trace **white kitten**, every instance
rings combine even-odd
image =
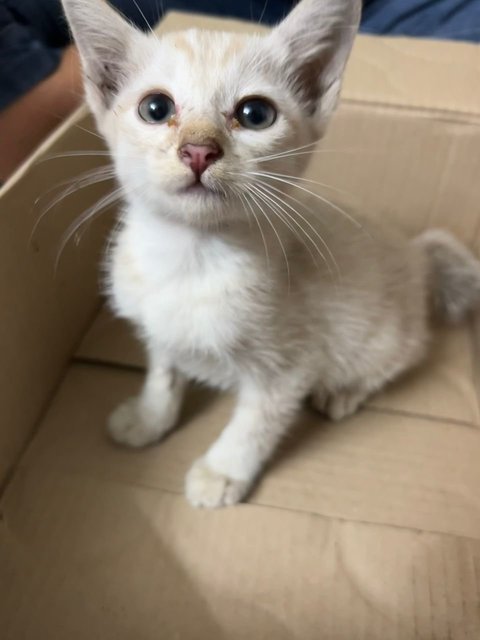
[[[342,76],[359,22],[361,0],[303,0],[281,24],[265,37],[191,31],[163,36],[146,35],[132,28],[102,0],[64,0],[65,9],[83,60],[88,100],[111,150],[126,197],[124,221],[109,259],[110,290],[116,312],[139,327],[149,352],[149,370],[142,394],[116,409],[108,425],[113,439],[136,448],[157,441],[176,425],[186,380],[196,379],[221,388],[234,388],[238,395],[237,408],[220,437],[189,472],[185,490],[192,505],[214,507],[236,503],[244,497],[296,415],[305,397],[311,395],[317,407],[337,420],[351,413],[372,393],[423,358],[428,343],[430,310],[435,307],[446,318],[461,319],[480,299],[480,264],[457,242],[445,232],[431,231],[411,242],[391,233],[358,225],[335,208],[326,207],[294,177],[303,171],[311,144],[321,136],[338,100]]]

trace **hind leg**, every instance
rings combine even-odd
[[[311,397],[314,408],[328,416],[331,420],[338,421],[352,415],[361,407],[371,394],[373,392],[359,386],[346,389],[339,390],[333,393],[326,390],[323,386],[319,385],[313,392]]]
[[[419,332],[419,338],[410,349],[409,352],[402,346],[395,355],[390,357],[390,361],[396,363],[388,367],[382,362],[376,371],[365,372],[363,379],[351,379],[343,384],[338,381],[329,381],[328,386],[319,382],[311,393],[311,398],[314,408],[325,414],[334,421],[339,421],[353,414],[373,395],[385,387],[401,375],[418,364],[424,358],[426,343],[426,337]]]

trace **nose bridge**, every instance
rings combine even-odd
[[[219,127],[209,120],[205,118],[192,118],[187,121],[181,126],[178,146],[180,148],[187,144],[197,145],[201,146],[216,145],[223,149],[225,142],[225,135]]]

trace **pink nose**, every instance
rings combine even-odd
[[[218,160],[223,154],[221,148],[215,143],[200,145],[188,143],[179,148],[179,156],[181,160],[186,166],[190,167],[193,173],[199,178],[209,166]]]

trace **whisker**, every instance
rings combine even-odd
[[[285,209],[283,205],[289,206],[294,213],[307,223],[312,230],[319,238],[322,244],[326,249],[329,256],[335,267],[337,278],[340,279],[340,273],[335,259],[329,248],[324,240],[307,220],[287,203],[283,201],[274,194],[266,189],[266,185],[257,184],[257,188],[264,189],[264,195],[272,200],[282,211],[287,219],[296,225],[303,235],[313,246],[325,265],[333,280],[335,280],[335,274],[332,270],[330,264],[316,242],[294,216]],[[290,225],[289,226],[306,249],[317,268],[320,268],[316,259],[310,248],[310,247],[296,229],[292,229]]]
[[[96,175],[100,172],[103,172],[104,169],[110,168],[113,170],[113,164],[107,164],[101,166],[90,169],[77,175],[72,178],[62,181],[56,184],[43,193],[35,199],[32,211],[37,204],[45,197],[50,193],[54,191],[60,187],[74,183],[80,182],[85,179]]]
[[[245,213],[250,229],[252,226],[251,224],[252,222],[248,212],[245,207],[243,195],[242,190],[237,185],[233,184],[228,184],[228,190],[233,197],[238,199],[241,203]]]
[[[291,194],[278,188],[266,183],[262,181],[259,181],[263,186],[278,193],[296,203],[303,207],[307,211],[314,216],[316,220],[324,226],[328,228],[325,221],[320,217],[318,216],[318,212],[310,207],[303,201],[295,197]]]
[[[87,208],[68,228],[62,238],[55,262],[54,271],[56,275],[62,254],[72,236],[77,233],[81,226],[90,220],[102,211],[113,204],[120,199],[124,192],[123,187],[119,187],[100,199],[100,200],[93,205]]]
[[[137,9],[141,16],[147,26],[148,29],[151,33],[157,40],[159,39],[158,34],[154,31],[152,27],[148,21],[144,13],[136,0],[132,0],[133,3]]]
[[[277,239],[283,255],[285,261],[287,274],[288,292],[290,294],[291,278],[290,271],[290,267],[287,254],[279,233],[261,205],[258,201],[257,196],[250,192],[249,194],[253,201],[257,206],[272,229]]]
[[[54,154],[41,158],[35,162],[35,165],[43,164],[45,162],[57,159],[92,157],[96,157],[100,158],[105,157],[113,159],[111,152],[107,150],[95,150],[89,149],[87,150],[75,150],[67,152],[63,152]],[[124,154],[116,153],[114,157],[132,161],[143,161],[145,157],[140,154]]]
[[[348,194],[345,190],[323,182],[317,181],[299,176],[289,175],[291,174],[285,174],[274,172],[247,172],[248,174],[253,175],[257,175],[267,177],[281,177],[317,185],[325,188],[330,189],[339,193]]]
[[[250,210],[259,229],[262,240],[264,246],[267,265],[268,270],[270,270],[270,257],[267,243],[265,235],[262,227],[253,207],[248,199],[247,195],[239,191],[238,194],[241,197],[242,201],[246,203]]]
[[[263,8],[260,16],[257,22],[259,23],[257,24],[261,24],[266,10],[267,8],[268,0],[265,0]]]
[[[99,134],[98,133],[91,130],[78,124],[74,124],[75,127],[91,135],[92,135],[101,140],[104,141],[104,137]],[[79,93],[79,96],[83,97],[83,95]]]
[[[364,154],[368,153],[363,148],[356,149],[314,149],[306,151],[302,151],[291,153],[286,153],[277,155],[273,155],[253,160],[249,160],[248,162],[256,161],[261,163],[278,159],[286,159],[291,157],[295,157],[305,155],[319,154],[326,153],[340,153],[344,154],[351,153],[360,153]],[[370,155],[377,152],[369,151],[368,151],[369,156]]]
[[[315,257],[312,253],[309,246],[305,242],[305,241],[299,233],[296,228],[291,225],[290,220],[299,226],[297,221],[293,220],[283,208],[276,202],[256,186],[250,183],[249,187],[262,199],[276,217],[278,217],[289,230],[303,245],[311,257],[314,264],[318,267]],[[275,206],[280,208],[285,214],[285,218],[281,213]],[[302,231],[304,231],[302,227]]]
[[[105,156],[111,157],[111,153],[109,151],[101,150],[77,150],[75,151],[58,153],[47,156],[38,160],[35,164],[41,164],[47,161],[60,158],[81,157],[96,156],[100,157]]]
[[[278,202],[287,207],[306,224],[319,240],[327,253],[334,266],[337,278],[341,280],[341,272],[337,262],[330,248],[325,240],[314,226],[312,225],[310,221],[291,205],[283,200],[277,195],[270,190],[272,190],[281,194],[284,195],[282,191],[264,183],[257,183],[257,186],[264,189],[268,194]],[[301,229],[304,234],[313,245],[326,265],[332,277],[336,276],[332,271],[329,263],[325,256],[316,243],[294,217],[285,210],[285,214]],[[301,201],[297,201],[301,204]]]
[[[67,197],[79,190],[100,182],[112,179],[115,177],[112,168],[107,166],[104,170],[98,169],[93,172],[88,172],[86,177],[81,178],[64,190],[50,202],[48,206],[41,211],[33,226],[29,242],[31,242],[41,223],[47,214],[51,210]]]
[[[258,162],[256,161],[280,157],[291,152],[299,151],[304,149],[315,145],[319,142],[321,138],[319,138],[314,141],[310,143],[276,153],[251,159],[246,162]]]
[[[347,212],[340,207],[336,205],[326,198],[292,181],[282,178],[275,176],[266,176],[270,179],[278,181],[296,188],[301,190],[306,193],[318,199],[324,203],[340,213],[350,222],[356,227],[366,232],[362,225],[352,216]],[[254,175],[254,172],[251,173]]]

